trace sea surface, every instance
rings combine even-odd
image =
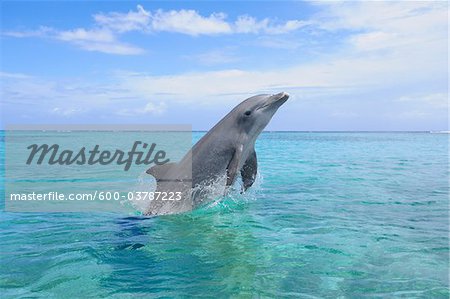
[[[0,298],[171,298],[178,297],[255,298],[358,298],[365,297],[449,298],[449,292],[449,135],[425,133],[352,133],[264,132],[257,141],[256,149],[259,165],[259,176],[251,192],[245,195],[235,192],[217,203],[186,214],[148,218],[135,215],[87,212],[71,213],[16,213],[0,211]],[[4,189],[4,134],[0,142],[2,183]],[[194,132],[193,139],[198,140],[205,132]]]

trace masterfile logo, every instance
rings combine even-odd
[[[6,153],[5,158],[6,171],[5,188],[5,209],[11,211],[60,212],[85,211],[115,211],[131,213],[144,209],[150,200],[165,200],[170,201],[181,200],[181,196],[176,192],[165,192],[168,194],[154,194],[155,182],[152,176],[145,173],[150,167],[179,161],[188,153],[192,145],[191,125],[35,125],[10,125],[5,132]]]
[[[30,165],[33,162],[40,165],[45,161],[50,165],[70,165],[74,164],[79,165],[93,165],[97,164],[102,165],[107,165],[113,163],[120,165],[124,165],[124,170],[128,171],[133,163],[137,165],[149,165],[153,163],[157,165],[163,165],[171,160],[166,158],[166,152],[163,150],[156,150],[158,144],[154,143],[150,144],[140,141],[135,141],[130,151],[126,152],[119,149],[113,151],[107,150],[100,150],[100,145],[96,145],[90,150],[83,146],[78,150],[74,150],[68,149],[60,150],[60,146],[57,144],[50,145],[46,144],[39,145],[34,143],[26,148],[31,150],[26,164]]]

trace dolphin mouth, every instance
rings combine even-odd
[[[283,101],[282,102],[282,103],[286,102],[289,97],[289,94],[285,92],[282,92],[271,96],[271,98],[274,98],[273,102]]]
[[[261,109],[270,106],[274,106],[277,108],[279,107],[287,101],[289,97],[289,94],[285,92],[280,92],[282,93],[275,94],[270,96],[267,102],[262,106],[257,109]]]

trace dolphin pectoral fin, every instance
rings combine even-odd
[[[249,187],[251,187],[254,182],[256,178],[257,170],[257,158],[256,153],[253,149],[253,151],[249,156],[245,162],[244,165],[241,170],[241,175],[243,183],[243,187],[241,193],[245,192]]]
[[[241,159],[242,155],[242,147],[236,149],[232,158],[227,168],[227,179],[226,186],[231,186],[233,183],[236,177],[238,171],[239,163]]]
[[[160,165],[155,165],[147,170],[146,173],[152,175],[157,181],[164,178],[165,175],[172,166],[176,165],[176,163],[168,163]]]

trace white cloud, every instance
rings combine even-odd
[[[428,44],[435,40],[442,40],[442,38],[447,36],[447,28],[448,12],[447,3],[436,1],[392,1],[388,2],[374,1],[357,1],[344,3],[330,2],[322,2],[318,3],[325,9],[315,17],[314,23],[319,27],[325,30],[351,30],[359,32],[349,37],[349,42],[359,50],[368,51],[385,49],[394,50],[400,47],[415,47],[424,48],[423,43]]]
[[[13,37],[19,38],[36,37],[45,37],[47,36],[55,30],[51,28],[44,26],[40,26],[39,29],[35,30],[15,31],[6,31],[2,32],[3,35]]]
[[[82,49],[89,51],[94,51],[111,54],[126,55],[137,55],[146,52],[141,48],[118,41],[116,33],[107,28],[96,28],[92,29],[78,28],[72,30],[60,31],[46,27],[42,27],[38,30],[34,31],[13,32],[13,31],[4,32],[3,34],[8,36],[20,38],[33,37],[39,37],[48,38],[70,43]]]
[[[226,15],[222,13],[214,13],[207,17],[203,17],[193,10],[181,10],[177,11],[173,10],[169,11],[158,10],[151,17],[152,30],[157,31],[164,31],[181,33],[195,36],[198,35],[211,35],[228,33],[232,32],[230,25],[225,21]]]
[[[350,89],[378,83],[369,79],[370,64],[360,65],[359,72],[349,73],[345,70],[351,68],[356,61],[349,60],[336,62],[332,65],[325,63],[320,65],[316,64],[305,66],[297,66],[289,68],[266,71],[247,71],[235,69],[205,72],[197,72],[166,76],[151,76],[144,74],[133,74],[121,73],[118,78],[124,89],[130,90],[142,97],[149,94],[156,95],[161,99],[187,103],[198,103],[210,105],[215,105],[219,102],[225,101],[234,101],[244,98],[249,95],[260,93],[272,93],[279,90],[290,90],[306,94],[316,93],[310,88],[321,89],[326,89],[332,92],[345,92]]]
[[[88,51],[96,51],[110,54],[129,55],[143,54],[144,50],[135,46],[126,44],[116,40],[115,34],[108,29],[103,28],[88,30],[82,28],[66,31],[60,31],[54,37],[59,40],[68,42]]]
[[[130,11],[126,13],[114,12],[94,14],[93,18],[95,22],[92,29],[78,28],[71,30],[58,30],[53,28],[42,26],[37,30],[21,31],[3,31],[3,35],[19,38],[36,37],[43,37],[55,39],[73,44],[84,50],[123,55],[136,55],[146,52],[139,47],[121,42],[118,37],[123,34],[133,31],[148,33],[153,32],[171,32],[195,36],[204,35],[237,34],[251,33],[256,34],[285,34],[296,30],[308,24],[308,22],[297,20],[289,20],[279,25],[268,18],[259,21],[253,17],[245,15],[239,16],[234,23],[226,20],[227,16],[223,13],[213,13],[208,16],[202,16],[198,11],[185,9],[165,11],[160,9],[153,12],[145,10],[142,5],[137,5],[136,11]]]
[[[144,53],[142,48],[121,42],[118,38],[121,34],[132,31],[147,32],[173,32],[195,36],[202,35],[238,34],[280,35],[295,31],[308,25],[312,28],[326,30],[352,30],[358,32],[347,38],[351,46],[360,51],[370,51],[406,47],[410,47],[422,42],[428,42],[438,39],[447,32],[446,22],[447,18],[447,10],[446,3],[436,2],[366,2],[320,2],[321,12],[310,20],[299,20],[295,19],[279,22],[266,18],[260,20],[248,15],[239,15],[235,21],[228,21],[226,15],[220,12],[204,16],[194,10],[147,11],[139,4],[135,10],[124,13],[117,12],[99,13],[93,16],[95,22],[92,29],[80,28],[71,30],[61,31],[43,26],[33,31],[4,31],[4,35],[21,38],[30,37],[48,37],[71,43],[85,50],[127,55],[134,55]],[[266,40],[264,44],[278,45]]]
[[[88,30],[81,28],[71,30],[58,32],[57,38],[63,41],[77,42],[81,41],[82,42],[99,42],[108,43],[116,41],[114,35],[111,31],[104,29],[98,29]]]
[[[163,113],[171,103],[210,105],[222,105],[224,101],[235,102],[255,93],[271,93],[282,90],[291,91],[293,101],[300,95],[307,99],[322,99],[345,94],[357,101],[365,101],[360,95],[369,96],[382,89],[387,90],[406,91],[404,98],[394,97],[388,102],[397,110],[390,112],[393,120],[398,115],[407,118],[441,116],[448,107],[446,90],[434,82],[447,78],[447,8],[433,2],[379,3],[368,2],[356,3],[345,2],[341,4],[325,4],[323,18],[316,17],[313,25],[328,31],[343,30],[347,43],[344,51],[324,55],[312,62],[267,70],[224,69],[206,72],[189,72],[173,75],[149,75],[145,73],[118,73],[115,77],[104,78],[109,84],[73,84],[69,90],[64,82],[42,82],[34,80],[15,80],[6,86],[7,96],[1,98],[19,101],[24,98],[35,100],[57,99],[75,101],[85,108],[113,107],[124,115]],[[93,39],[92,35],[108,44],[108,36],[86,30],[71,34],[74,40]],[[245,20],[253,30],[247,33],[262,32],[271,25],[269,21],[258,21],[249,17]],[[201,58],[212,61],[223,53],[205,53]],[[342,110],[336,110],[334,116],[343,117]],[[399,107],[410,107],[399,115]],[[122,103],[126,108],[116,108],[115,103]],[[380,107],[380,111],[389,111],[392,107]],[[167,25],[164,30],[172,30],[174,25]],[[114,30],[110,26],[102,30]],[[286,27],[292,28],[298,25],[293,24]],[[186,34],[195,35],[196,30]],[[420,88],[420,92],[409,89]],[[52,107],[63,107],[52,103]],[[155,99],[149,104],[148,98]],[[238,28],[230,25],[233,31]]]
[[[391,88],[396,89],[408,87],[426,88],[433,78],[445,78],[447,73],[445,63],[447,59],[447,6],[437,3],[380,3],[366,2],[352,3],[346,2],[339,4],[325,4],[321,19],[317,17],[310,21],[323,30],[351,30],[354,34],[346,34],[348,42],[344,52],[339,51],[314,62],[269,70],[256,71],[237,69],[230,69],[208,72],[190,72],[182,74],[162,76],[151,76],[144,74],[122,74],[119,79],[126,88],[142,95],[157,94],[165,100],[211,104],[211,98],[232,100],[241,98],[251,94],[281,90],[290,90],[311,97],[316,95],[357,92],[367,94],[378,90]],[[262,31],[269,26],[270,22],[266,20],[258,21],[248,16],[240,19],[240,26],[247,29],[246,33]],[[438,99],[421,102],[424,106],[440,104],[445,93],[438,91]],[[292,23],[285,28],[294,28],[300,25]],[[436,94],[436,86],[434,89],[430,94]]]
[[[120,109],[117,113],[117,115],[124,116],[131,116],[140,114],[143,115],[147,114],[156,115],[161,115],[165,113],[167,109],[167,107],[166,103],[162,102],[156,103],[152,102],[148,102],[145,106],[141,108],[131,109],[128,108],[124,109]]]
[[[324,12],[310,22],[329,31],[349,29],[359,32],[350,36],[349,41],[350,48],[313,63],[297,65],[281,69],[255,71],[236,69],[228,69],[211,72],[201,72],[162,76],[149,76],[145,74],[122,75],[118,78],[126,88],[149,96],[163,94],[176,95],[180,97],[194,98],[226,94],[247,94],[281,88],[302,88],[306,87],[329,88],[363,88],[408,82],[419,82],[446,71],[441,62],[447,58],[446,40],[447,11],[442,4],[431,2],[380,3],[369,2],[321,4]],[[208,17],[203,17],[191,10],[147,12],[139,5],[137,12],[129,12],[125,14],[113,13],[95,16],[97,21],[108,27],[89,30],[79,29],[59,33],[59,37],[75,43],[89,50],[89,46],[102,51],[111,51],[110,43],[117,43],[114,34],[110,32],[112,24],[120,27],[122,31],[140,28],[149,24],[144,19],[156,19],[160,30],[184,30],[184,26],[192,26],[188,34],[201,34],[194,29],[199,24],[208,23],[204,27],[204,33],[228,31],[228,27],[221,27],[225,22],[225,14],[213,14]],[[302,24],[290,21],[274,27],[268,19],[260,21],[248,16],[238,18],[237,25],[230,26],[231,30],[237,31],[247,27],[248,33],[267,30],[267,28],[281,28],[294,29]],[[212,64],[221,59],[232,59],[222,50],[200,54],[196,57],[206,63]],[[139,49],[124,47],[116,51],[139,53]],[[378,54],[362,53],[385,48],[391,51]]]
[[[145,10],[141,5],[137,5],[137,11],[129,11],[128,13],[124,13],[112,12],[104,14],[101,13],[94,15],[94,19],[97,24],[103,27],[109,28],[120,33],[137,30],[141,30],[145,31],[149,27],[150,17],[150,13]]]
[[[421,30],[423,27],[428,28],[438,25],[439,28],[441,19],[430,18],[430,16],[441,16],[447,14],[447,3],[438,1],[370,1],[334,2],[313,2],[317,5],[322,6],[323,10],[318,14],[316,20],[318,25],[328,30],[347,29],[376,29],[389,28],[393,30],[406,29],[411,29],[412,31]]]
[[[158,10],[155,13],[145,12],[148,19],[148,31],[161,31],[181,33],[195,36],[200,35],[234,34],[238,33],[269,34],[282,34],[294,31],[309,24],[308,22],[297,20],[289,20],[281,24],[273,24],[274,22],[268,18],[258,21],[256,18],[246,15],[239,16],[234,23],[226,20],[227,16],[223,13],[214,13],[204,17],[194,10],[183,10],[171,10],[170,11]]]
[[[141,48],[126,44],[118,42],[110,43],[87,43],[81,42],[77,43],[81,48],[90,51],[95,51],[109,54],[128,55],[138,55],[143,53],[146,51]]]
[[[297,20],[290,20],[280,25],[269,26],[265,27],[263,31],[269,34],[282,34],[297,30],[303,27],[312,24],[309,22]]]
[[[247,15],[243,15],[238,17],[235,23],[235,31],[239,33],[257,33],[259,32],[268,26],[269,22],[267,18],[260,21],[258,21],[253,17]]]
[[[150,102],[148,103],[147,103],[142,112],[145,114],[149,113],[152,114],[161,114],[165,112],[167,108],[167,105],[163,102],[157,104]]]
[[[231,99],[257,93],[269,93],[279,90],[294,90],[303,94],[310,92],[311,88],[343,92],[357,89],[365,91],[399,85],[419,84],[430,79],[430,75],[442,70],[441,58],[437,57],[430,60],[415,60],[416,53],[407,54],[401,53],[397,55],[385,55],[369,57],[339,57],[333,56],[324,61],[269,70],[255,71],[232,69],[204,72],[191,72],[182,74],[161,76],[150,76],[146,74],[120,74],[119,79],[126,88],[142,95],[162,94],[169,99],[179,101],[196,101],[208,104],[211,98],[232,95],[226,97]]]
[[[360,34],[353,35],[350,39],[351,43],[359,50],[368,51],[373,50],[377,50],[386,48],[386,46],[398,41],[398,35],[391,33],[387,33],[379,31],[375,31],[377,32],[372,32]]]

